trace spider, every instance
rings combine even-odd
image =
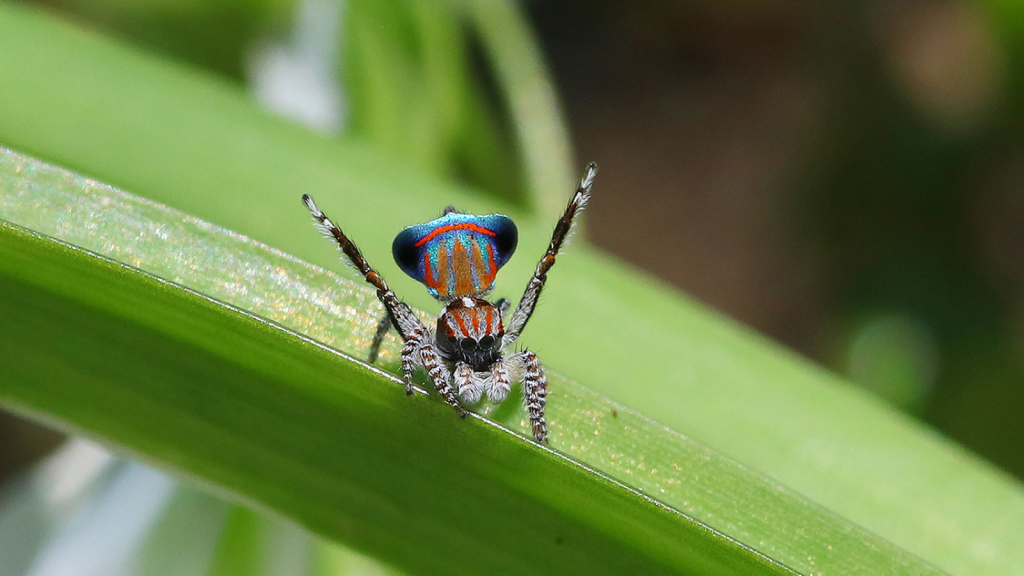
[[[514,344],[531,317],[550,270],[578,212],[583,209],[589,198],[598,165],[589,163],[580,184],[555,227],[549,247],[538,264],[514,313],[508,318],[509,302],[503,298],[493,303],[483,299],[492,289],[496,272],[511,258],[519,238],[514,221],[500,213],[483,216],[464,214],[449,206],[438,219],[402,229],[391,246],[395,261],[405,273],[425,285],[432,296],[446,305],[436,321],[436,332],[432,332],[388,286],[383,277],[370,266],[350,239],[319,209],[310,195],[301,197],[321,233],[335,242],[368,283],[374,286],[387,312],[377,329],[368,360],[374,363],[385,334],[393,325],[405,343],[400,357],[407,395],[413,394],[413,371],[422,364],[441,397],[463,418],[468,415],[458,398],[467,404],[477,404],[485,394],[492,403],[504,402],[514,381],[522,380],[525,402],[535,441],[546,444],[548,435],[545,413],[547,381],[536,355],[527,349],[505,356],[503,352]]]

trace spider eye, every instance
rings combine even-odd
[[[486,349],[490,349],[494,344],[495,340],[491,335],[486,335],[480,339],[479,344],[481,348]]]
[[[412,230],[406,229],[397,235],[392,245],[392,249],[394,260],[405,273],[414,278],[420,279],[419,265],[421,254],[421,249],[416,246],[416,235]]]
[[[472,350],[477,347],[477,343],[475,339],[471,338],[466,338],[461,341],[461,347],[465,350]]]

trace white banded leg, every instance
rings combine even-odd
[[[536,355],[529,351],[523,351],[515,355],[513,361],[522,366],[522,376],[524,399],[534,438],[538,443],[547,443],[548,433],[545,417],[545,409],[547,393],[547,381]]]
[[[427,343],[420,347],[420,359],[435,387],[446,403],[453,407],[461,418],[466,418],[467,414],[458,401],[454,390],[450,384],[451,376],[448,370],[440,359],[432,343]]]
[[[401,357],[401,361],[406,393],[408,395],[413,395],[413,376],[419,356],[419,352],[425,338],[424,330],[420,329],[416,329],[410,334],[403,347]]]

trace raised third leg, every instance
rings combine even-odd
[[[561,247],[569,235],[577,214],[583,210],[591,195],[591,190],[597,171],[597,164],[590,163],[575,193],[570,200],[563,215],[556,224],[548,249],[538,264],[532,277],[520,301],[508,322],[503,340],[503,346],[508,347],[516,341],[532,315],[541,292],[547,280],[547,273],[553,266]]]

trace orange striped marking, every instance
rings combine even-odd
[[[433,276],[431,266],[430,255],[428,251],[424,256],[424,261],[425,274],[424,283],[429,287],[436,289],[439,287],[436,281]]]

